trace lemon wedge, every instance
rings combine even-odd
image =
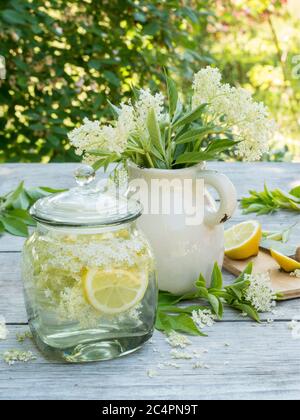
[[[225,255],[232,259],[238,260],[245,259],[249,258],[258,254],[260,242],[262,237],[262,229],[260,223],[256,221],[251,220],[249,221],[243,222],[232,227],[225,231]]]
[[[283,270],[287,272],[292,272],[298,269],[300,269],[300,263],[293,259],[289,257],[288,257],[281,253],[273,249],[270,250],[271,255],[276,261]]]
[[[83,282],[84,294],[88,303],[94,307],[98,311],[103,313],[112,315],[126,311],[138,304],[144,296],[148,285],[148,278],[146,273],[142,273],[135,269],[130,269],[126,270],[122,269],[103,270],[95,268],[87,269],[83,275]]]

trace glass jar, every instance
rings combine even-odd
[[[77,172],[76,177],[79,187],[41,199],[31,208],[31,215],[37,222],[37,228],[31,237],[26,241],[23,252],[22,267],[26,305],[30,327],[38,347],[48,355],[71,362],[85,362],[109,359],[128,354],[138,349],[152,336],[155,319],[157,300],[157,283],[153,255],[148,242],[143,233],[137,228],[136,221],[142,212],[140,204],[134,200],[119,196],[103,188],[87,185],[94,179],[95,175],[92,169],[84,167]]]

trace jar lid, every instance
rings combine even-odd
[[[97,185],[94,182],[96,174],[93,168],[89,166],[83,165],[76,170],[74,174],[78,186],[62,193],[53,194],[37,201],[30,209],[30,213],[35,220],[42,223],[54,225],[76,227],[99,227],[120,224],[134,220],[142,214],[142,205],[135,200],[126,197],[105,187]]]

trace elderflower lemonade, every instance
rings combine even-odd
[[[143,234],[137,227],[135,221],[141,214],[141,205],[135,201],[117,197],[106,191],[85,186],[95,177],[92,169],[84,167],[77,174],[77,180],[82,186],[37,201],[30,213],[38,221],[36,231],[26,242],[23,253],[23,276],[28,318],[33,335],[41,350],[53,356],[72,362],[104,360],[127,354],[137,349],[152,336],[157,302],[157,288],[154,262],[149,244]]]

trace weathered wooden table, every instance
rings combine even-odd
[[[192,368],[197,360],[172,360],[180,365],[179,369],[164,365],[163,361],[171,361],[170,348],[162,334],[156,332],[152,341],[135,354],[115,360],[88,365],[70,365],[47,361],[29,340],[22,344],[16,342],[16,333],[27,331],[27,319],[24,306],[20,270],[20,252],[24,241],[20,238],[5,235],[0,238],[0,314],[5,316],[10,330],[9,339],[0,342],[0,353],[13,348],[31,350],[37,356],[37,360],[29,363],[18,363],[10,367],[0,359],[0,399],[168,399],[300,399],[300,340],[293,339],[286,323],[296,316],[300,317],[300,299],[281,303],[277,315],[272,315],[274,321],[258,325],[227,309],[225,319],[206,331],[210,336],[192,338],[194,349],[207,349],[201,359],[207,368]],[[265,180],[270,187],[289,188],[300,184],[300,164],[274,163],[241,164],[237,163],[211,163],[209,166],[227,174],[237,186],[239,199],[251,188],[262,190]],[[24,178],[27,186],[37,186],[68,187],[73,185],[72,174],[74,166],[55,164],[44,165],[34,164],[6,164],[0,166],[0,194],[15,188],[18,182]],[[293,213],[281,212],[275,215],[258,218],[266,230],[279,229],[300,220],[300,216]],[[235,216],[228,224],[239,222],[245,218],[238,209]],[[292,240],[299,243],[300,225],[295,230]],[[150,378],[147,374],[148,369],[156,371],[158,375]],[[266,314],[262,317],[266,322],[270,316]],[[231,276],[227,274],[225,279],[230,280]]]

